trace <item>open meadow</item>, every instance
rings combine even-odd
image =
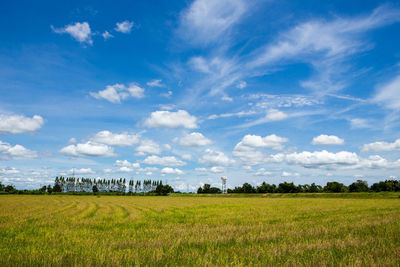
[[[38,196],[18,195],[0,195],[0,266],[75,265],[79,266],[156,265],[181,266],[227,265],[258,266],[293,265],[334,266],[346,265],[357,266],[395,266],[400,264],[400,198],[394,194],[373,199],[353,198],[294,197],[290,198],[249,197],[149,196],[91,196],[49,195]]]

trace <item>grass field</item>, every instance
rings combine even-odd
[[[1,195],[0,200],[0,266],[73,265],[84,266],[115,265],[164,265],[173,266],[236,265],[247,266],[251,265],[264,266],[289,265],[338,266],[346,265],[357,266],[400,266],[400,198],[396,195],[390,195],[386,198],[365,199],[349,198],[324,198],[316,196],[312,198],[224,197],[187,197],[69,196],[35,196]]]

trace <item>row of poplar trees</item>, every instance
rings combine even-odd
[[[127,189],[131,193],[145,193],[150,192],[156,190],[158,185],[162,185],[162,181],[156,180],[136,180],[136,184],[134,180],[129,180],[127,188],[127,180],[124,178],[107,180],[105,179],[90,179],[86,178],[64,177],[56,177],[55,180],[54,189],[60,192],[115,192],[126,193]]]

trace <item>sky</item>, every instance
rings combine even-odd
[[[220,187],[220,176],[226,176],[229,189],[248,181],[252,184],[290,182],[297,184],[314,183],[324,185],[329,181],[337,181],[347,184],[359,179],[372,183],[387,179],[400,179],[400,3],[375,1],[300,1],[234,0],[150,1],[35,1],[6,1],[0,11],[0,182],[22,188],[37,188],[42,185],[52,184],[57,175],[93,178],[160,179],[181,191],[194,191],[205,183]]]

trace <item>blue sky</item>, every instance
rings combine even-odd
[[[53,182],[55,176],[72,174],[73,168],[77,176],[114,178],[167,180],[177,190],[193,190],[205,183],[220,185],[220,176],[227,176],[229,188],[249,181],[255,185],[263,181],[274,183],[285,181],[322,184],[334,180],[347,184],[359,178],[370,183],[399,175],[400,165],[400,49],[400,4],[395,2],[361,1],[304,1],[296,3],[290,1],[196,0],[192,1],[115,1],[108,3],[93,1],[74,1],[6,2],[0,10],[0,159],[0,182],[13,184],[20,188],[33,188]]]

